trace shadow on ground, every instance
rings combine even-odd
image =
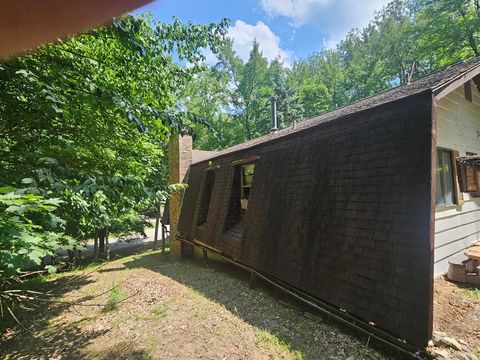
[[[123,265],[131,269],[139,268],[148,269],[170,278],[193,289],[207,298],[222,305],[228,310],[256,328],[263,329],[274,335],[282,342],[294,350],[300,351],[305,359],[319,359],[320,354],[324,354],[323,358],[331,358],[327,355],[339,355],[334,358],[365,359],[375,359],[380,358],[376,352],[372,351],[365,346],[367,338],[357,333],[353,334],[349,329],[343,328],[325,318],[321,318],[313,320],[304,316],[304,312],[312,313],[313,309],[307,308],[301,304],[274,291],[273,287],[261,282],[257,282],[255,290],[248,287],[250,274],[230,264],[210,260],[205,268],[200,261],[192,260],[186,260],[179,263],[171,261],[168,256],[163,256],[159,254],[151,254],[124,263]],[[375,349],[381,352],[385,358],[402,358],[396,353],[391,353],[390,349],[375,345]],[[356,355],[350,357],[349,349],[356,348]],[[314,315],[320,317],[319,313]]]
[[[304,310],[312,313],[312,309],[307,309],[285,297],[281,298],[268,285],[258,282],[255,290],[248,287],[249,274],[231,265],[212,261],[205,267],[199,262],[192,260],[177,262],[171,261],[168,255],[162,255],[158,252],[139,254],[123,261],[114,267],[104,267],[96,270],[100,273],[109,274],[127,269],[146,269],[167,277],[190,288],[213,302],[223,305],[230,312],[256,328],[265,330],[291,349],[301,352],[304,359],[365,359],[398,358],[382,350],[383,356],[365,346],[367,339],[357,334],[352,334],[325,319],[313,320],[304,316]],[[21,312],[20,321],[26,329],[16,326],[10,332],[2,330],[2,340],[0,348],[0,358],[5,359],[80,359],[90,358],[106,360],[112,359],[149,359],[153,356],[136,344],[125,341],[113,346],[107,342],[103,343],[101,337],[110,331],[102,328],[86,330],[81,322],[90,320],[79,315],[80,321],[62,321],[62,313],[67,311],[66,305],[44,303],[33,312]],[[87,277],[66,276],[47,282],[38,282],[37,290],[51,291],[60,296],[79,289],[93,281]],[[83,350],[96,340],[99,345],[99,352],[86,354]],[[67,309],[82,313],[82,307]],[[260,338],[256,341],[269,341],[268,337]]]
[[[54,323],[50,321],[69,309],[81,313],[82,307],[78,305],[74,306],[58,302],[46,302],[33,301],[24,305],[34,308],[30,311],[23,310],[16,307],[15,311],[19,324],[12,318],[3,317],[0,326],[1,339],[0,354],[0,359],[84,359],[85,357],[82,351],[88,343],[105,334],[108,330],[99,330],[88,332],[82,330],[81,321]],[[80,288],[92,282],[88,277],[73,275],[46,282],[34,279],[24,285],[27,289],[45,293],[55,294],[56,299],[69,292]],[[99,355],[98,359],[145,359],[141,350],[137,351],[129,345],[125,345],[122,349],[112,349],[103,355]],[[80,303],[91,302],[92,296],[86,295],[75,300]],[[43,296],[47,300],[49,297]]]

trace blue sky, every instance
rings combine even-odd
[[[158,0],[136,11],[136,13],[151,12],[158,21],[171,22],[174,15],[184,22],[191,21],[198,23],[206,23],[215,22],[225,17],[231,20],[230,36],[234,41],[234,48],[239,56],[245,60],[248,56],[252,41],[256,38],[265,57],[272,59],[279,55],[287,65],[325,47],[334,47],[346,34],[353,27],[363,28],[373,17],[375,12],[381,9],[389,0],[232,0]]]

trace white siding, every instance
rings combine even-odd
[[[480,94],[472,82],[473,103],[465,99],[463,86],[438,101],[437,106],[437,117],[438,121],[437,136],[437,146],[448,149],[459,151],[461,156],[469,152],[480,154]],[[448,259],[454,255],[462,253],[465,248],[480,239],[480,198],[472,198],[469,194],[463,193],[464,205],[443,210],[437,209],[435,216],[435,251],[434,258],[435,264],[434,272],[437,277],[448,270]]]

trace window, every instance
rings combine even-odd
[[[215,172],[212,170],[208,170],[206,176],[203,193],[202,196],[197,221],[197,226],[200,226],[206,224],[210,207],[213,190],[215,177]]]
[[[250,194],[252,183],[255,166],[253,163],[248,164],[242,165],[242,171],[241,194],[241,206],[242,212],[246,212],[246,211],[248,207],[248,201]]]
[[[233,163],[234,169],[230,198],[225,225],[225,229],[228,229],[234,225],[242,222],[246,214],[248,208],[248,204],[251,192],[253,177],[255,168],[255,164],[251,162],[250,158],[246,161],[242,159],[240,163],[236,162]]]
[[[453,165],[453,152],[449,150],[443,149],[437,149],[436,183],[436,206],[451,205],[456,203],[454,170]]]

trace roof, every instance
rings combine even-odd
[[[326,122],[391,102],[402,99],[428,91],[430,91],[438,98],[445,95],[476,75],[480,73],[480,57],[476,57],[464,62],[460,62],[440,71],[434,73],[418,79],[410,83],[399,86],[351,104],[298,123],[296,125],[268,134],[211,154],[194,162],[201,162],[258,145],[282,137],[290,135]]]
[[[209,159],[216,156],[219,153],[216,151],[211,151],[195,150],[195,148],[192,152],[192,163],[200,162],[204,160]]]

